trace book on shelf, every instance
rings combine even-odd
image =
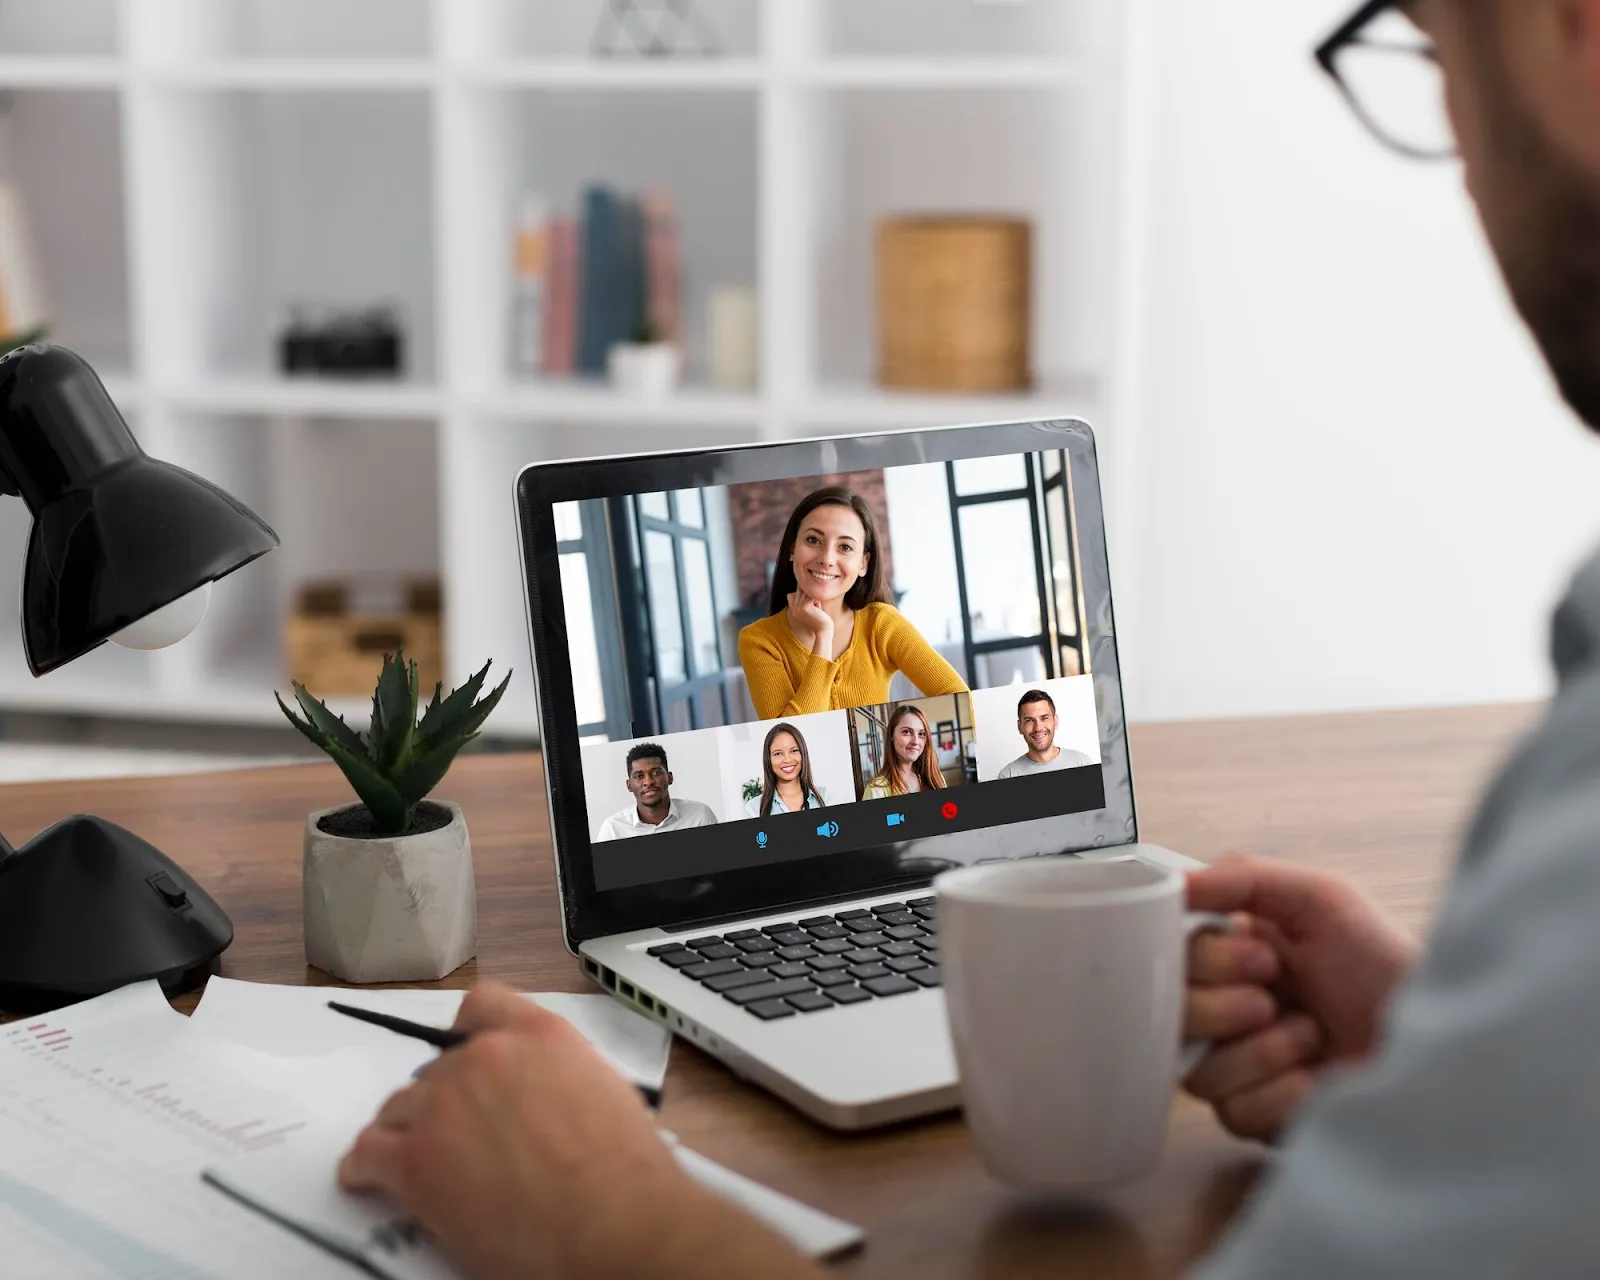
[[[529,236],[526,217],[518,220],[518,245],[535,238],[542,272],[532,284],[520,269],[514,285],[513,324],[523,324],[530,298],[538,297],[538,360],[530,366],[526,343],[513,334],[513,367],[518,373],[541,372],[546,376],[605,373],[608,354],[614,344],[635,342],[648,327],[656,340],[683,346],[681,239],[673,194],[657,187],[634,197],[595,183],[584,191],[580,216],[544,215],[536,238]],[[525,211],[535,203],[532,197],[523,199]]]

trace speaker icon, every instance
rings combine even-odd
[[[818,836],[826,838],[832,838],[837,836],[840,830],[839,825],[836,821],[828,821],[818,826],[817,831]]]

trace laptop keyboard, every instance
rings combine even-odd
[[[765,926],[651,946],[647,953],[765,1021],[941,986],[935,897],[929,896]]]

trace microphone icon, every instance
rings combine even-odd
[[[759,848],[765,849],[768,843],[768,837],[766,831],[759,831],[756,836],[756,841]]]

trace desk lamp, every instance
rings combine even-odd
[[[20,496],[34,518],[23,572],[22,629],[26,658],[35,677],[42,676],[109,640],[137,650],[162,647],[183,638],[201,621],[213,582],[277,546],[277,535],[249,509],[209,481],[145,455],[89,364],[64,347],[35,343],[0,357],[0,494]],[[56,1007],[137,981],[156,977],[170,995],[197,984],[232,940],[232,924],[218,905],[176,864],[140,837],[104,819],[78,814],[61,820],[16,850],[0,835],[0,1009],[30,1012]]]

